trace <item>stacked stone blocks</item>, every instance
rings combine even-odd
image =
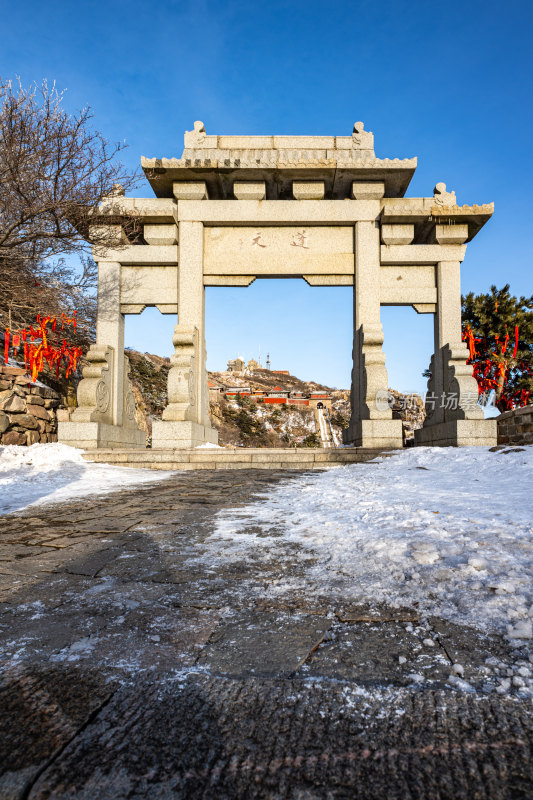
[[[508,444],[512,445],[533,444],[533,403],[526,406],[502,413],[497,419],[497,438],[498,444]]]
[[[37,443],[57,442],[57,410],[60,405],[60,399],[57,393],[45,386],[31,382],[24,369],[9,365],[0,365],[0,441],[2,445],[29,445]]]

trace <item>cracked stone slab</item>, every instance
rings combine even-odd
[[[100,675],[93,671],[81,674],[76,671],[38,668],[30,672],[25,669],[12,670],[0,677],[0,776],[0,797],[4,800],[23,800],[38,775],[62,749],[88,722],[91,718],[111,697],[115,688]]]
[[[245,675],[270,676],[289,674],[298,669],[308,656],[320,643],[332,623],[329,619],[315,615],[256,612],[236,614],[234,619],[221,623],[201,653],[197,663],[212,672],[226,675],[239,676]]]
[[[255,603],[255,610],[259,611],[272,612],[280,611],[294,613],[301,613],[325,616],[331,613],[335,605],[332,599],[315,593],[309,594],[294,594],[288,593],[287,597],[279,598],[258,598]]]
[[[61,556],[58,550],[53,552],[46,552],[38,556],[32,556],[22,559],[13,560],[8,563],[3,562],[0,568],[0,572],[4,575],[11,576],[17,576],[38,577],[43,573],[55,572],[61,566]]]
[[[437,645],[433,648],[424,645],[415,632],[406,630],[406,626],[398,622],[380,624],[366,623],[335,624],[321,645],[312,653],[299,673],[306,677],[326,677],[355,682],[363,686],[390,685],[402,686],[427,682],[444,684],[450,673],[451,664],[444,651]]]
[[[495,681],[494,671],[486,666],[491,662],[508,661],[511,648],[509,644],[501,637],[494,635],[488,635],[474,629],[458,625],[436,617],[431,617],[428,621],[436,637],[448,655],[451,663],[460,665],[463,669],[461,676],[468,682],[477,686],[482,685],[486,680]]]
[[[117,677],[121,675],[138,675],[148,671],[155,673],[159,678],[162,674],[192,666],[197,660],[201,650],[212,634],[220,619],[221,612],[216,610],[180,609],[171,614],[158,606],[154,608],[142,608],[116,617],[101,630],[87,639],[75,643],[53,657],[54,663],[76,664],[81,667],[96,668],[106,674]]]
[[[23,614],[30,608],[51,610],[79,596],[94,585],[93,581],[84,576],[79,576],[61,573],[47,575],[47,580],[43,581],[40,575],[40,580],[30,583],[23,583],[19,586],[15,585],[14,581],[10,580],[10,590],[8,600],[3,605],[3,611],[18,610]]]
[[[114,517],[110,519],[107,517],[91,521],[78,521],[74,526],[77,531],[85,533],[121,533],[138,524],[139,524],[139,517],[127,518],[118,518]]]
[[[88,545],[87,546],[76,550],[77,558],[70,558],[64,569],[71,574],[91,577],[95,577],[107,566],[114,562],[121,554],[121,548],[109,546],[96,549],[94,546]]]
[[[103,615],[87,614],[61,606],[53,610],[29,609],[24,613],[4,612],[1,618],[1,626],[0,659],[5,662],[17,661],[23,652],[25,660],[46,662],[52,654],[86,639],[106,626],[106,619]]]
[[[420,619],[420,613],[416,608],[410,607],[405,607],[395,608],[379,604],[366,604],[352,604],[341,607],[337,610],[336,615],[340,622],[367,622],[371,623],[388,622],[410,622],[417,623]]]

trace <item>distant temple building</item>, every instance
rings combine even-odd
[[[227,371],[231,372],[235,372],[242,373],[245,368],[245,360],[240,356],[233,360],[228,360],[227,365]]]
[[[245,369],[252,373],[256,370],[263,369],[262,365],[254,359],[250,359],[246,366],[244,359],[240,356],[233,360],[228,360],[227,365],[227,371],[235,373],[243,373]]]
[[[252,358],[248,363],[247,368],[249,371],[253,373],[254,371],[259,369],[263,369],[262,365],[259,362]]]

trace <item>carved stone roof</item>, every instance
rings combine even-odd
[[[464,204],[460,206],[456,204],[444,205],[436,204],[434,196],[425,198],[404,198],[395,200],[387,199],[382,200],[382,222],[389,224],[414,224],[416,232],[414,240],[421,244],[431,232],[436,221],[440,224],[468,224],[468,242],[473,238],[490,218],[494,211],[494,203],[468,205]]]
[[[232,180],[265,180],[267,187],[267,200],[291,196],[290,184],[292,180],[324,180],[326,184],[326,197],[342,197],[352,179],[385,181],[387,197],[402,197],[416,168],[417,158],[403,159],[376,158],[374,151],[374,138],[372,133],[364,130],[364,123],[356,122],[351,136],[227,136],[207,135],[203,123],[196,121],[193,131],[186,132],[184,139],[185,148],[180,158],[141,158],[141,164],[157,196],[171,196],[173,181],[207,180],[210,198],[217,199],[232,197]]]

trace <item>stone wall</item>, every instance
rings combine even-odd
[[[30,445],[38,442],[44,443],[57,441],[57,409],[60,404],[60,397],[54,390],[42,385],[32,383],[24,369],[8,365],[0,365],[0,441],[2,445]]]
[[[498,444],[533,444],[533,404],[532,404],[510,411],[502,413],[497,419],[497,440]]]

